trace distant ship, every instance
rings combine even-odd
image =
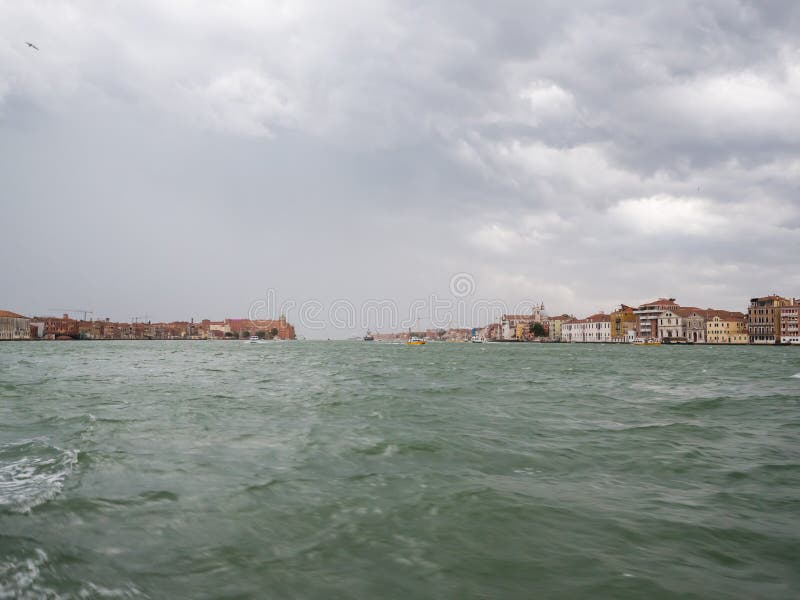
[[[426,343],[424,338],[412,335],[412,331],[409,326],[407,345],[423,345]],[[419,321],[418,319],[417,325],[419,325]]]
[[[363,338],[363,341],[374,341],[374,337],[370,332],[369,330],[368,330]]]
[[[653,338],[649,338],[643,339],[639,338],[639,339],[634,340],[633,345],[653,346],[662,345],[662,342],[657,339]]]
[[[254,344],[266,344],[274,342],[282,342],[283,340],[277,336],[270,339],[260,338],[256,335],[252,335],[254,336],[250,336],[247,342]]]

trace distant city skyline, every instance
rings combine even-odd
[[[800,295],[800,200],[800,5],[794,2],[560,3],[398,2],[231,2],[199,8],[147,0],[131,5],[4,3],[0,8],[0,208],[4,228],[0,240],[0,310],[57,314],[51,307],[85,308],[120,322],[142,314],[163,321],[245,314],[272,289],[283,299],[331,306],[340,299],[358,306],[388,298],[407,314],[419,298],[452,298],[453,275],[469,273],[475,288],[460,301],[499,301],[510,307],[543,300],[548,310],[583,315],[672,296],[687,305],[743,311],[752,295]],[[343,337],[361,332],[326,328],[311,333],[298,327],[298,336]]]
[[[412,331],[461,330],[482,329],[508,322],[526,323],[548,319],[583,321],[612,320],[615,314],[655,304],[647,309],[657,315],[670,307],[677,307],[681,319],[693,314],[729,316],[734,315],[746,325],[748,306],[760,296],[752,296],[738,308],[730,309],[707,302],[698,306],[683,304],[672,297],[663,297],[631,304],[619,301],[612,306],[598,309],[592,314],[584,314],[547,307],[544,302],[523,301],[513,306],[499,300],[490,300],[472,297],[475,292],[475,281],[467,273],[457,273],[451,279],[449,296],[430,295],[413,301],[406,312],[403,306],[389,299],[371,299],[359,305],[341,297],[328,306],[315,299],[300,300],[280,298],[275,290],[268,290],[264,297],[251,303],[245,315],[194,315],[179,319],[161,319],[148,315],[116,320],[98,315],[92,309],[64,309],[63,313],[27,311],[27,317],[37,320],[51,320],[57,328],[78,327],[78,322],[111,321],[112,325],[132,324],[149,325],[203,324],[207,333],[210,325],[232,323],[235,330],[241,332],[248,328],[246,324],[282,323],[280,330],[287,337],[295,338],[295,325],[302,336],[312,339],[347,339],[365,332],[392,334]],[[765,296],[784,300],[796,310],[800,296]],[[231,329],[219,327],[220,336]],[[618,323],[616,337],[623,337]],[[62,319],[76,321],[69,326]],[[614,330],[609,329],[608,336],[615,337]],[[291,332],[284,329],[288,322]]]

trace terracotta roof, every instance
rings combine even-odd
[[[735,320],[742,319],[746,316],[740,312],[709,308],[703,309],[696,307],[676,307],[667,310],[682,317],[688,317],[694,314],[699,315],[706,319],[711,319],[715,316],[718,316],[722,319],[730,319]]]
[[[632,307],[621,303],[620,307],[612,311],[612,313],[627,312],[631,312],[635,309]]]
[[[674,306],[678,306],[674,299],[660,298],[660,299],[645,303],[642,304],[638,307],[641,308],[647,306],[659,305]]]
[[[610,322],[610,315],[603,313],[598,313],[582,319],[571,318],[564,323],[578,323],[601,322]]]
[[[4,310],[0,310],[0,317],[11,318],[27,318],[22,315],[9,311]]]
[[[506,314],[508,315],[503,315],[502,320],[532,320],[536,318],[536,316],[530,314],[522,315]]]
[[[706,319],[713,319],[715,316],[720,318],[720,320],[740,321],[745,319],[745,315],[742,312],[713,309],[707,309]]]
[[[584,321],[589,322],[597,322],[610,321],[610,315],[603,313],[597,313],[586,318]]]

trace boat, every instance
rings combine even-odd
[[[253,335],[249,337],[249,343],[259,343],[262,341],[257,335]]]
[[[374,337],[370,332],[368,329],[367,331],[364,337],[363,336],[363,341],[374,341],[375,338]]]
[[[649,338],[643,339],[639,338],[639,339],[634,340],[633,345],[651,346],[655,346],[662,345],[662,342],[657,339],[653,338]]]
[[[481,337],[477,335],[473,335],[470,340],[471,343],[482,343],[485,341]]]
[[[426,342],[424,338],[413,335],[410,327],[409,326],[408,334],[407,345],[411,346],[412,345],[416,346],[419,345],[425,345]],[[419,318],[417,321],[417,326],[419,326]]]

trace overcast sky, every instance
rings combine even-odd
[[[163,2],[16,2],[0,0],[0,307],[31,315],[67,308],[92,308],[96,316],[122,320],[147,314],[153,320],[242,316],[272,289],[280,300],[353,303],[394,298],[401,307],[434,294],[447,298],[453,274],[467,273],[475,284],[461,300],[544,301],[548,312],[586,314],[668,295],[685,305],[743,310],[752,295],[800,295],[800,7],[796,1],[546,2],[513,1]],[[301,335],[343,337],[351,331],[301,329]]]

